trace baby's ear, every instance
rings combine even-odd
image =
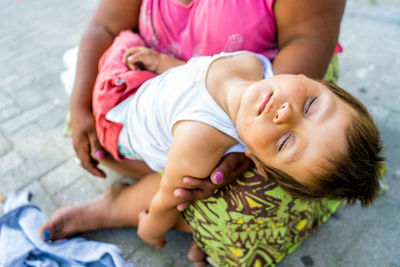
[[[260,161],[248,150],[246,152],[245,150],[245,155],[248,157],[254,162],[259,173],[260,174],[265,177],[267,177],[266,173]]]

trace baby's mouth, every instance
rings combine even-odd
[[[273,93],[270,93],[265,99],[262,103],[259,108],[259,112],[258,115],[262,114],[263,113],[268,112],[273,102],[273,98],[272,97]]]

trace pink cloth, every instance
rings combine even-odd
[[[230,52],[241,50],[247,50],[265,55],[268,59],[273,59],[278,51],[276,41],[276,26],[273,11],[273,0],[193,0],[188,6],[176,0],[142,0],[142,4],[139,25],[139,31],[148,46],[157,51],[185,60],[189,59],[194,56],[218,54],[223,51]]]
[[[193,0],[190,4],[186,5],[176,0],[142,0],[139,24],[139,30],[147,46],[159,52],[185,60],[195,56],[208,56],[223,52],[231,52],[241,50],[246,50],[261,54],[273,61],[278,52],[278,47],[276,43],[276,24],[273,9],[274,0]],[[336,53],[343,51],[339,43],[334,52]]]
[[[144,43],[140,36],[128,30],[122,32],[115,38],[113,43],[108,50],[104,53],[99,62],[99,71],[94,88],[93,95],[93,111],[96,122],[96,129],[100,144],[118,160],[122,160],[124,158],[118,154],[118,142],[119,134],[123,126],[117,123],[108,121],[105,117],[108,111],[125,99],[135,93],[142,83],[157,75],[148,71],[130,71],[126,65],[122,61],[123,55],[126,49],[135,46],[144,46]]]

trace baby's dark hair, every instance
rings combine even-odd
[[[267,176],[275,181],[284,189],[293,196],[301,198],[312,199],[324,198],[335,199],[342,199],[346,200],[348,204],[355,204],[359,199],[363,207],[370,205],[378,196],[380,188],[380,180],[384,166],[384,158],[382,155],[383,148],[379,132],[369,113],[363,104],[350,94],[338,86],[332,83],[324,81],[319,81],[355,111],[354,115],[346,129],[347,152],[333,155],[327,160],[331,167],[322,169],[316,174],[311,186],[302,184],[286,173],[278,169],[270,167],[258,160]]]

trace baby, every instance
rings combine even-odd
[[[165,233],[174,227],[186,230],[182,218],[175,208],[179,201],[173,196],[173,189],[184,186],[182,179],[186,176],[206,178],[225,154],[233,152],[243,152],[252,159],[260,174],[273,179],[292,195],[304,198],[322,198],[345,199],[349,204],[359,200],[364,207],[376,198],[379,188],[379,172],[383,163],[379,133],[365,107],[352,96],[334,84],[314,80],[302,75],[273,75],[270,61],[263,56],[244,51],[218,54],[212,57],[196,57],[186,63],[140,46],[128,48],[126,44],[133,44],[137,36],[129,32],[125,32],[119,36],[100,62],[99,76],[95,87],[93,103],[97,130],[101,144],[119,161],[123,158],[143,160],[156,172],[163,172],[161,180],[158,175],[151,175],[132,186],[120,188],[105,204],[103,198],[98,201],[98,213],[106,207],[114,214],[102,217],[102,223],[96,226],[81,226],[63,222],[63,226],[59,227],[63,211],[56,213],[42,228],[42,236],[46,239],[57,239],[74,233],[101,228],[128,226],[138,227],[138,233],[142,240],[157,247],[163,246]],[[122,66],[126,69],[117,74],[115,64]],[[68,211],[69,216],[78,216],[84,213]],[[110,104],[107,97],[118,101]],[[161,74],[154,77],[150,72]]]

